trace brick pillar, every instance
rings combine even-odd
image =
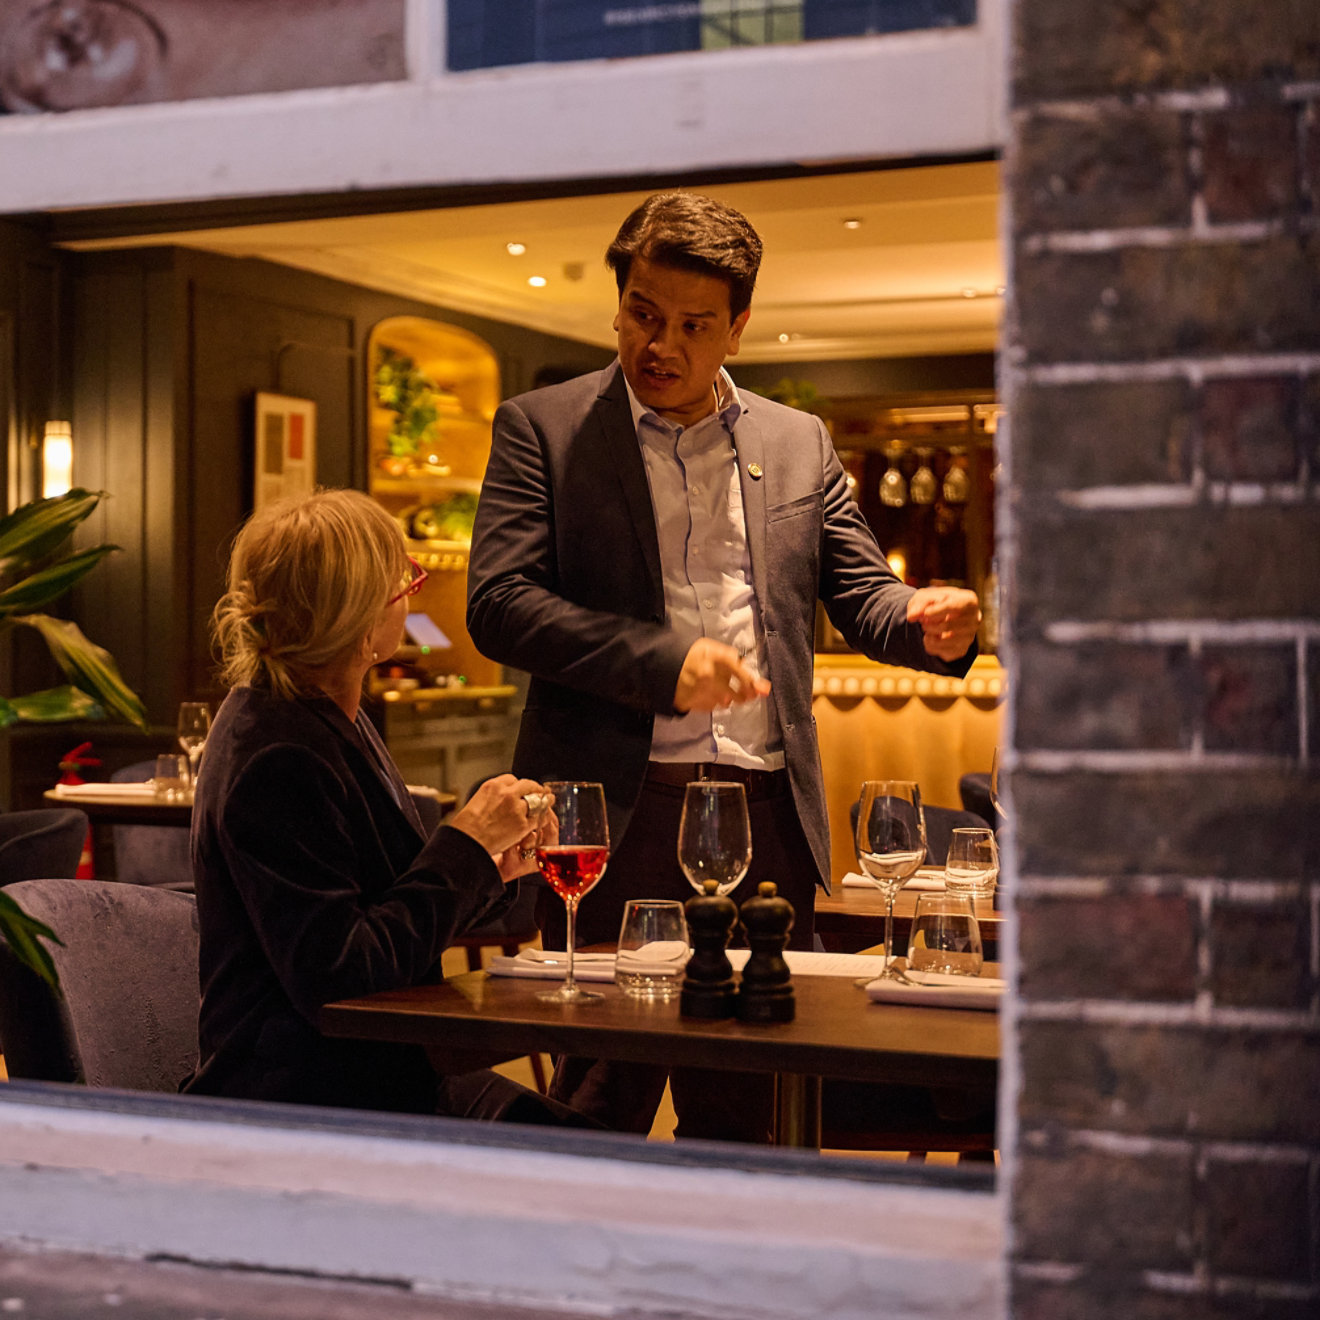
[[[1313,1320],[1320,1315],[1320,512],[1320,0],[1014,0],[1007,177],[1013,281],[1002,363],[1011,486],[1003,510],[1013,693],[1008,730],[1020,989],[1007,1051],[1017,1113],[1009,1160],[1011,1313],[1019,1320],[1187,1320],[1196,1317]]]

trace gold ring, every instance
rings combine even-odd
[[[527,861],[532,860],[536,854],[535,848],[519,848],[519,855],[522,860]]]

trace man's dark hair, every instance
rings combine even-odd
[[[620,296],[625,288],[633,258],[638,256],[655,263],[717,278],[728,284],[731,315],[735,319],[749,307],[762,255],[762,244],[754,228],[741,213],[700,194],[676,191],[652,195],[625,219],[604,257],[607,265],[614,271]]]

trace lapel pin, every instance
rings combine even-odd
[[[757,463],[753,462],[748,464],[747,470],[749,474],[753,479],[758,480],[763,476],[763,468]]]

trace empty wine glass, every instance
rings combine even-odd
[[[715,879],[722,897],[736,888],[746,874],[752,857],[752,841],[744,788],[741,783],[709,780],[687,783],[678,837],[678,861],[686,877],[698,893],[702,893],[704,880]]]
[[[206,702],[185,702],[180,705],[177,725],[178,741],[189,760],[190,781],[195,785],[204,745],[211,723],[211,710]]]
[[[1006,821],[1008,817],[1001,795],[1000,771],[1001,767],[1001,755],[997,746],[992,757],[989,792],[992,806],[1000,818]]]
[[[879,495],[882,503],[889,507],[902,507],[908,502],[907,482],[897,464],[898,451],[890,450],[887,455],[888,459],[888,466],[879,483]]]
[[[911,781],[872,780],[863,783],[859,805],[856,840],[859,862],[867,878],[880,890],[886,901],[885,942],[885,963],[879,977],[907,982],[907,978],[893,966],[893,906],[898,892],[916,872],[926,857],[926,830],[918,784]]]
[[[574,967],[577,906],[582,896],[595,886],[605,871],[610,849],[608,822],[603,786],[599,783],[576,781],[548,781],[543,785],[550,796],[546,822],[537,838],[536,859],[543,877],[565,903],[567,914],[566,953],[566,978],[561,987],[538,994],[540,1000],[567,1004],[603,998],[599,992],[584,990],[574,980]]]
[[[52,0],[36,5],[15,22],[7,34],[0,60],[0,100],[11,111],[62,111],[121,104],[136,97],[163,68],[166,52],[166,37],[152,17],[134,5],[115,0]]]
[[[987,899],[993,895],[999,868],[999,862],[994,832],[990,827],[953,828],[946,858],[945,879],[946,891]]]
[[[924,505],[934,504],[937,492],[937,482],[933,471],[930,466],[931,451],[923,449],[918,451],[920,465],[910,480],[909,485],[910,500],[915,504]]]

